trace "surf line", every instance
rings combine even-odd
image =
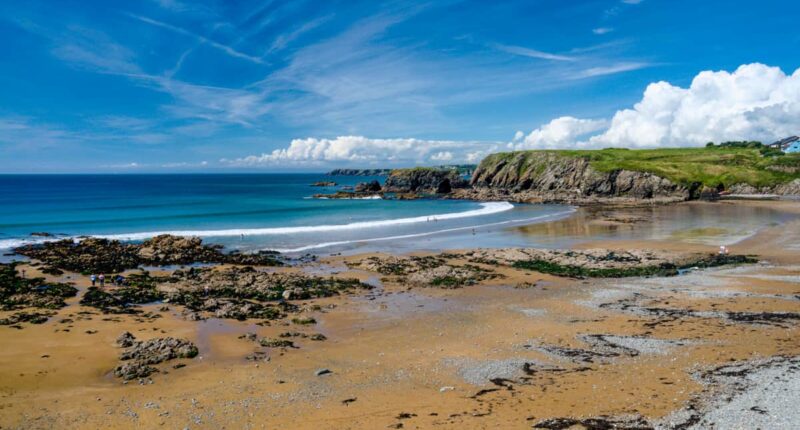
[[[489,202],[481,204],[481,208],[458,212],[395,219],[371,221],[364,221],[347,224],[335,225],[260,228],[250,229],[200,230],[149,232],[122,234],[98,235],[92,237],[121,240],[143,240],[156,236],[166,234],[177,236],[222,237],[232,237],[244,235],[280,235],[321,232],[340,231],[393,226],[426,222],[430,217],[439,220],[448,220],[495,214],[513,209],[514,205],[507,202]]]
[[[393,236],[355,240],[328,242],[316,244],[295,248],[266,248],[262,250],[275,251],[281,253],[297,253],[313,249],[317,249],[354,243],[384,241],[405,239],[428,236],[445,233],[501,225],[524,222],[538,221],[544,219],[548,219],[555,220],[574,213],[576,209],[570,209],[572,210],[559,212],[552,214],[543,215],[531,218],[509,220],[492,223],[462,227],[453,228],[427,232]]]

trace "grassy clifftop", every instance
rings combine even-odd
[[[713,146],[701,148],[673,148],[642,150],[614,149],[592,150],[559,150],[523,151],[493,154],[485,158],[481,164],[481,170],[492,170],[492,166],[513,162],[520,173],[538,165],[543,155],[571,158],[582,158],[588,161],[590,166],[598,172],[610,172],[621,170],[650,173],[682,185],[700,184],[712,187],[722,186],[727,187],[734,184],[748,184],[757,187],[771,186],[791,181],[800,177],[800,155],[794,154],[777,156],[759,147],[742,147]]]

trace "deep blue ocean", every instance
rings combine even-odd
[[[272,249],[284,252],[329,252],[352,249],[390,249],[400,242],[411,248],[426,243],[435,248],[438,239],[461,242],[466,246],[474,246],[469,239],[479,231],[563,217],[572,212],[572,208],[556,205],[513,205],[501,202],[487,203],[450,200],[423,200],[403,201],[378,199],[362,200],[314,199],[312,194],[335,192],[339,187],[311,187],[311,183],[322,180],[335,181],[341,186],[382,178],[360,177],[328,177],[322,174],[156,174],[150,175],[0,175],[0,249],[7,249],[20,244],[47,240],[30,235],[35,232],[46,232],[60,237],[101,236],[125,240],[141,240],[162,233],[200,236],[211,242],[220,243],[231,249],[250,250]]]

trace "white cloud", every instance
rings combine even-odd
[[[534,58],[558,61],[575,61],[577,58],[567,56],[549,53],[524,47],[499,44],[493,44],[494,47],[499,50],[510,54]]]
[[[575,148],[629,147],[634,148],[677,146],[698,146],[710,141],[743,140],[759,140],[767,142],[800,132],[800,69],[788,76],[778,68],[755,63],[741,66],[733,72],[721,71],[717,72],[705,71],[698,74],[687,89],[661,81],[648,85],[641,100],[631,108],[617,111],[611,120],[597,120],[560,117],[531,132],[523,140],[521,132],[517,132],[508,147],[514,149],[551,148]]]
[[[590,139],[592,146],[621,146],[638,147],[699,145],[711,141],[738,140],[758,140],[767,141],[800,132],[800,69],[788,76],[778,68],[756,63],[741,66],[734,72],[721,71],[717,72],[703,71],[696,76],[687,90],[664,82],[651,83],[645,91],[642,100],[631,109],[620,110],[615,114],[607,131]]]
[[[594,28],[592,31],[593,33],[598,35],[602,35],[613,32],[614,30],[613,28],[607,27],[601,27],[597,28]]]
[[[609,75],[651,67],[652,64],[644,62],[624,62],[603,66],[592,67],[578,71],[578,72],[568,76],[569,79],[583,79]]]
[[[454,157],[452,152],[448,151],[443,151],[435,154],[430,157],[431,160],[436,161],[447,162],[452,161]]]
[[[539,128],[535,129],[523,138],[523,133],[519,131],[515,134],[514,140],[508,145],[510,149],[518,150],[525,149],[547,149],[562,148],[571,146],[580,138],[586,136],[591,133],[604,129],[607,125],[606,120],[599,120],[581,119],[565,116],[553,120]]]
[[[474,162],[489,153],[499,149],[499,145],[491,142],[448,141],[442,140],[424,140],[409,138],[387,139],[373,139],[361,136],[341,136],[334,139],[319,139],[315,138],[293,139],[289,147],[258,155],[254,155],[231,160],[225,159],[219,161],[224,164],[236,166],[268,166],[292,164],[316,164],[321,165],[334,162],[338,165],[403,165],[434,164],[444,162]]]

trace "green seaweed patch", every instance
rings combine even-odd
[[[710,257],[697,260],[679,265],[668,263],[646,266],[618,268],[589,268],[573,265],[563,265],[540,259],[518,261],[513,263],[512,267],[519,269],[529,270],[562,277],[581,278],[612,278],[635,277],[665,277],[679,275],[682,270],[693,268],[707,268],[725,265],[754,263],[758,260],[750,256],[740,255],[715,255]]]
[[[317,321],[312,317],[296,317],[291,319],[292,323],[299,325],[309,325],[316,324]]]
[[[0,325],[16,325],[20,323],[42,324],[48,321],[55,313],[53,312],[26,312],[24,311],[13,314],[8,317],[0,319]]]
[[[276,348],[295,348],[294,342],[289,340],[284,339],[262,338],[259,340],[259,344],[263,347]]]
[[[65,299],[77,295],[78,290],[71,284],[47,282],[44,278],[23,278],[18,275],[16,268],[19,263],[0,264],[0,310],[12,310],[27,307],[32,307],[48,309],[58,309],[66,306]]]

